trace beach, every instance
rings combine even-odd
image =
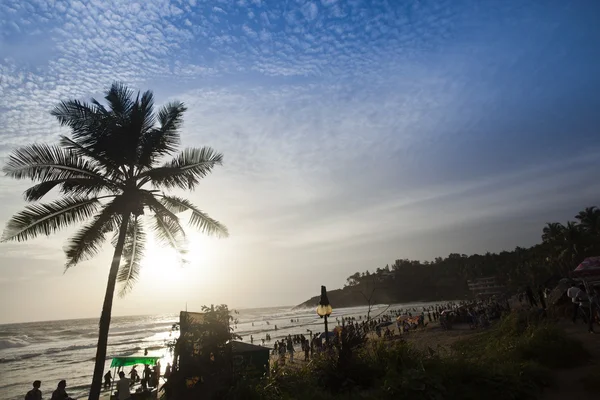
[[[0,361],[3,379],[0,383],[0,400],[21,400],[36,378],[42,381],[42,391],[47,398],[60,379],[67,379],[67,391],[72,398],[79,399],[87,397],[93,370],[98,331],[97,319],[72,320],[0,325]],[[178,321],[178,313],[164,315],[148,316],[114,317],[111,324],[105,373],[113,356],[124,356],[143,355],[147,348],[149,356],[165,357],[161,362],[164,367],[171,358],[165,348],[165,341],[170,338],[172,325]],[[295,334],[306,334],[308,329],[316,333],[324,331],[323,320],[317,316],[314,309],[300,309],[294,310],[290,307],[264,308],[239,310],[232,313],[237,322],[233,330],[246,342],[250,342],[250,335],[254,336],[254,344],[260,345],[267,332],[272,340],[264,345],[271,348],[276,340]],[[329,321],[329,329],[336,327],[336,318],[366,316],[369,307],[334,308]],[[411,303],[409,304],[377,305],[371,307],[371,318],[391,309],[428,307],[435,303]]]

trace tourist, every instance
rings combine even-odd
[[[293,343],[291,339],[288,339],[287,346],[287,350],[289,354],[290,362],[291,363],[295,362],[294,361],[294,348]]]
[[[139,376],[137,370],[136,371],[136,366],[134,365],[131,370],[129,374],[130,374],[130,378],[133,383],[135,383],[139,380]]]
[[[145,364],[142,374],[142,378],[141,383],[143,389],[146,390],[149,385],[150,385],[151,375],[152,372],[148,364]]]
[[[163,376],[165,381],[167,381],[169,378],[171,374],[171,367],[170,363],[167,363],[167,365],[165,369],[165,372]]]
[[[304,351],[305,355],[305,361],[308,361],[309,359],[310,346],[307,339],[302,342],[302,347]]]
[[[104,376],[104,388],[106,389],[110,388],[112,380],[112,375],[110,369]]]
[[[117,399],[120,400],[127,400],[131,399],[130,388],[132,381],[129,379],[125,377],[125,374],[122,370],[119,374],[120,379],[117,383]]]
[[[66,380],[62,380],[58,383],[57,388],[53,393],[51,399],[52,400],[74,400],[70,398],[66,392]]]
[[[281,365],[285,365],[285,359],[286,347],[284,342],[283,339],[282,340],[280,343],[278,348],[280,361],[283,364]]]
[[[156,365],[154,366],[153,377],[153,384],[152,386],[156,388],[159,386],[159,381],[161,373],[160,374],[161,366],[160,361],[157,361]]]
[[[533,292],[530,286],[527,286],[526,289],[525,294],[526,292],[526,296],[531,307],[536,307],[538,306],[537,302],[534,297]]]
[[[40,390],[41,384],[41,380],[37,380],[33,382],[33,388],[29,391],[27,393],[25,397],[25,400],[42,400],[42,393]]]
[[[576,323],[579,311],[580,301],[586,294],[579,288],[575,282],[573,282],[570,287],[567,291],[567,297],[571,298],[573,305],[573,312],[572,319],[573,323]]]

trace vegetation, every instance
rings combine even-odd
[[[374,271],[357,272],[348,277],[345,288],[328,292],[332,304],[338,307],[384,303],[388,304],[421,300],[430,301],[462,299],[470,295],[466,280],[489,276],[496,276],[499,283],[504,285],[510,290],[516,290],[526,285],[537,286],[545,283],[554,277],[567,275],[586,257],[600,255],[600,210],[596,207],[589,207],[575,215],[576,222],[570,221],[564,225],[560,223],[549,223],[542,229],[542,242],[529,248],[516,247],[513,251],[468,255],[454,253],[445,258],[438,257],[433,262],[402,259],[397,260],[391,265],[387,265]],[[300,306],[314,306],[318,301],[318,297],[314,297]],[[368,302],[365,298],[365,294],[372,294]],[[374,285],[378,289],[373,291]]]
[[[60,103],[52,112],[62,126],[70,127],[71,137],[61,136],[59,145],[34,144],[17,149],[12,153],[3,169],[7,176],[17,179],[29,179],[37,183],[24,193],[25,200],[33,203],[11,218],[2,236],[3,241],[24,241],[42,235],[49,235],[70,225],[82,226],[71,238],[66,247],[67,269],[96,255],[108,234],[113,236],[114,254],[110,268],[106,292],[99,327],[99,336],[94,374],[89,399],[97,400],[100,394],[114,291],[117,282],[121,283],[121,294],[127,292],[138,278],[146,234],[143,222],[149,222],[151,230],[160,241],[176,250],[183,260],[185,252],[185,232],[176,213],[190,212],[189,225],[209,234],[223,237],[228,235],[226,227],[206,214],[185,198],[165,194],[163,190],[177,189],[193,190],[216,165],[221,165],[224,156],[209,147],[185,149],[169,161],[159,164],[164,157],[174,154],[180,145],[180,128],[186,107],[180,102],[172,102],[155,111],[152,91],[136,94],[122,84],[116,83],[105,93],[106,106],[93,99],[88,103],[72,100]],[[47,203],[36,203],[53,190],[57,188],[61,195],[60,199]]]
[[[576,366],[587,360],[588,355],[579,343],[566,337],[564,333],[551,325],[511,313],[495,328],[488,332],[464,341],[448,351],[420,351],[401,341],[392,342],[370,341],[356,349],[352,358],[346,358],[342,366],[338,361],[339,353],[320,357],[298,369],[275,370],[271,376],[260,381],[241,380],[230,392],[230,398],[265,399],[392,399],[400,398],[421,399],[533,399],[539,397],[544,387],[551,385],[552,368]]]

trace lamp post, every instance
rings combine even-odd
[[[317,308],[317,314],[322,318],[324,318],[325,333],[325,337],[327,348],[329,344],[328,329],[327,320],[329,316],[332,312],[332,308],[330,304],[327,296],[326,287],[321,285],[321,295],[318,307]]]

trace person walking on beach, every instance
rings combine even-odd
[[[27,393],[25,397],[25,400],[42,400],[42,393],[40,390],[41,384],[41,380],[37,380],[33,382],[33,388],[29,391]]]
[[[117,383],[117,399],[120,400],[127,400],[131,399],[130,389],[131,383],[132,385],[131,380],[125,377],[125,374],[122,370],[119,374],[120,379]]]
[[[66,392],[66,380],[62,380],[58,383],[57,388],[53,393],[51,399],[52,400],[72,400],[74,399],[70,398]]]
[[[110,388],[112,380],[112,374],[110,370],[104,375],[104,388],[106,389]]]

